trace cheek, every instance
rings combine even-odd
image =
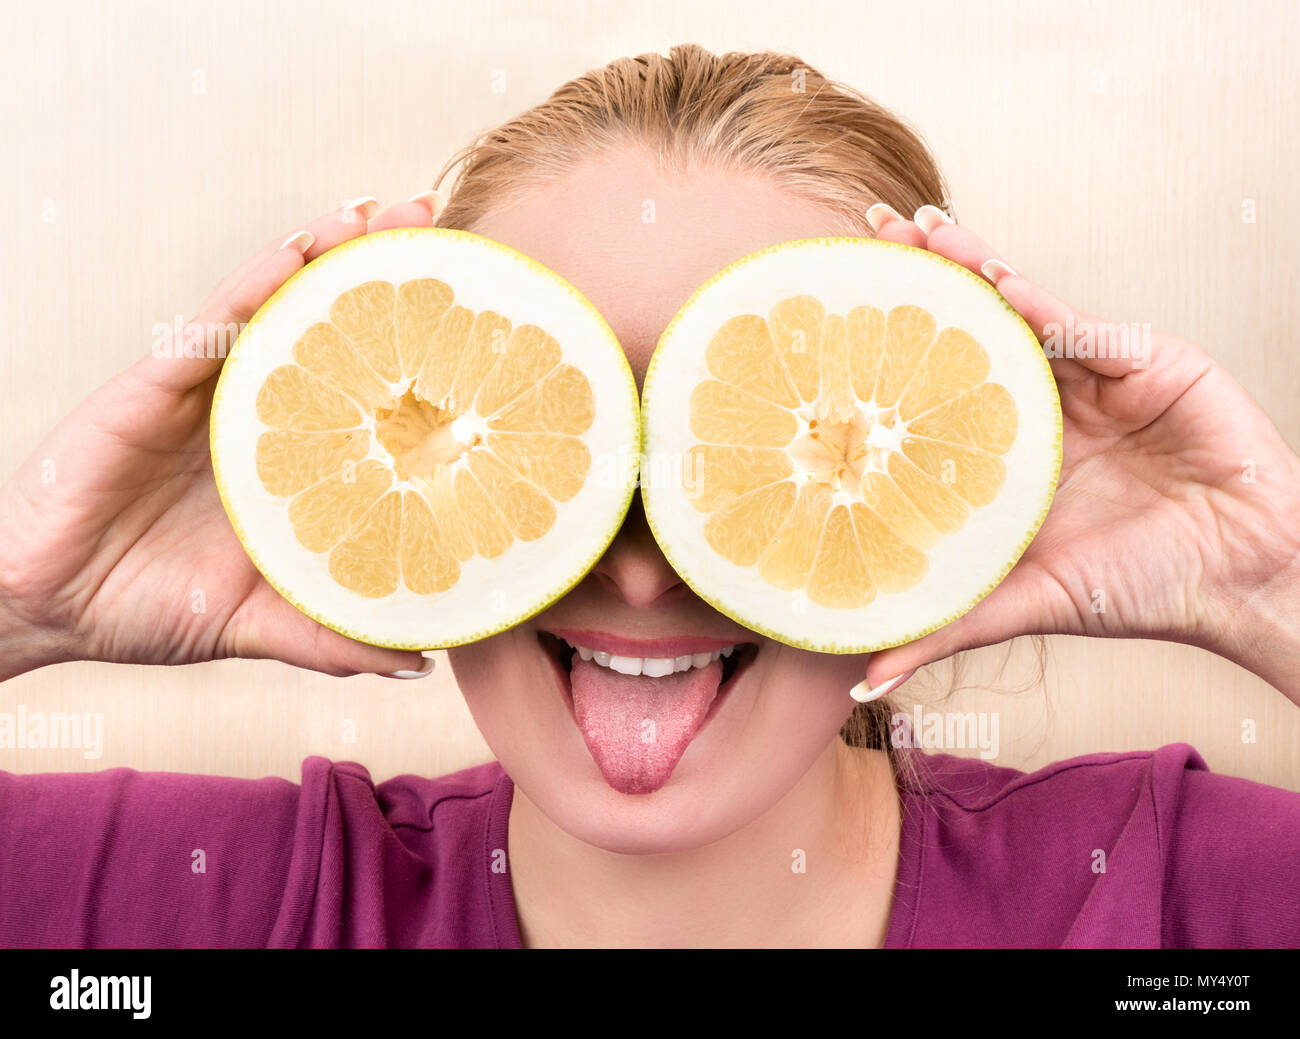
[[[770,671],[764,678],[763,688],[754,703],[755,715],[747,729],[750,736],[763,749],[761,758],[776,783],[790,783],[807,768],[836,736],[856,705],[848,692],[864,675],[868,655],[835,656],[783,648]]]
[[[521,734],[536,729],[537,718],[545,704],[541,697],[546,676],[539,674],[534,639],[524,640],[516,629],[475,643],[450,650],[449,658],[458,685],[479,730],[499,758],[504,756],[504,748],[519,740]]]
[[[863,678],[870,654],[836,655],[815,653],[782,646],[773,661],[770,674],[765,677],[765,682],[781,689],[781,693],[768,696],[765,700],[775,712],[803,715],[818,719],[822,724],[831,724],[840,714],[846,718],[855,703],[848,691]]]
[[[557,761],[582,763],[585,748],[553,676],[550,663],[531,628],[524,626],[475,643],[449,650],[449,659],[458,685],[477,726],[492,751],[515,781],[522,783],[529,772]]]

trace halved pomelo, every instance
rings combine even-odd
[[[512,627],[560,597],[594,565],[620,527],[635,487],[639,421],[635,382],[618,342],[591,303],[559,276],[514,250],[473,234],[443,229],[398,229],[366,235],[328,252],[296,274],[260,309],[234,345],[218,384],[211,419],[212,459],[218,487],[234,529],[259,571],[296,608],[331,628],[370,644],[421,650],[460,644]]]
[[[824,238],[787,243],[751,254],[719,273],[696,292],[666,329],[651,360],[643,391],[642,489],[649,523],[668,560],[700,596],[745,626],[788,644],[831,653],[867,652],[916,639],[967,612],[1009,572],[1045,519],[1059,475],[1062,427],[1059,400],[1050,367],[1032,331],[1001,296],[979,276],[929,251],[870,239]]]

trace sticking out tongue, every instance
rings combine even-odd
[[[652,793],[664,785],[698,730],[718,692],[722,674],[722,661],[657,678],[624,675],[574,655],[571,683],[576,719],[590,752],[609,785],[622,794]]]

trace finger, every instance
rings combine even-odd
[[[179,335],[169,334],[161,337],[152,344],[150,353],[130,369],[136,376],[154,387],[173,393],[183,393],[201,384],[217,372],[239,334],[255,313],[277,289],[305,264],[304,252],[313,245],[311,233],[298,231],[246,275],[244,279],[182,329]]]
[[[367,673],[398,677],[422,677],[433,671],[433,659],[415,651],[390,650],[358,642],[322,626],[297,610],[264,582],[253,593],[228,626],[229,635],[223,648],[231,656],[254,659],[277,659],[295,666],[339,677]]]
[[[212,376],[221,366],[236,338],[260,307],[292,274],[327,250],[367,233],[369,219],[377,213],[379,202],[370,197],[351,200],[339,210],[313,221],[308,228],[293,234],[246,271],[241,279],[213,296],[197,317],[184,328],[178,342],[174,335],[154,344],[150,355],[141,362],[137,374],[159,388],[174,392],[186,392]]]
[[[1071,307],[1040,286],[1020,275],[1002,261],[994,259],[985,263],[980,270],[1033,330],[1052,361],[1066,359],[1093,373],[1109,377],[1118,378],[1151,365],[1151,339],[1143,330],[1106,321]]]
[[[913,222],[905,219],[891,207],[883,203],[877,203],[867,210],[866,217],[876,234],[877,239],[923,248],[925,241],[925,233]]]
[[[441,192],[430,190],[418,194],[404,203],[379,212],[379,203],[371,196],[350,200],[337,210],[317,218],[302,229],[311,234],[317,244],[307,253],[309,261],[339,244],[363,233],[403,226],[429,226],[445,206],[445,199]],[[277,238],[265,246],[261,251],[221,281],[209,298],[208,305],[213,303],[242,280],[252,268],[278,248],[281,240]]]
[[[346,201],[339,209],[318,217],[301,228],[278,236],[220,281],[200,309],[210,309],[246,278],[249,273],[274,253],[291,234],[305,231],[313,235],[314,244],[307,253],[308,262],[338,244],[366,231],[367,221],[379,210],[379,203],[371,196]]]
[[[369,222],[369,232],[398,228],[431,226],[445,203],[439,191],[423,192],[404,203],[389,208],[380,213]]]
[[[873,693],[881,686],[918,668],[943,659],[963,650],[997,644],[1020,635],[1043,633],[1058,626],[1047,623],[1042,604],[1032,595],[1032,583],[1014,571],[992,593],[957,620],[917,640],[871,654],[866,670],[866,683]]]
[[[339,209],[315,222],[307,228],[316,237],[313,246],[307,250],[306,257],[309,262],[339,245],[365,234],[369,229],[369,221],[379,212],[380,204],[374,197],[368,196],[345,202]]]
[[[982,267],[992,259],[1006,266],[1001,256],[971,230],[954,222],[941,210],[933,206],[925,206],[917,211],[913,221],[927,234],[925,247],[983,277]]]

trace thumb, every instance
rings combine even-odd
[[[1136,363],[1148,355],[1132,353],[1134,348],[1143,349],[1142,344],[1130,343],[1131,330],[1070,306],[1039,285],[1020,275],[1002,261],[988,260],[981,268],[981,272],[1029,325],[1052,359],[1066,358],[1077,363],[1077,372],[1120,378],[1143,366]],[[1068,380],[1073,371],[1068,365],[1053,365],[1054,372]]]
[[[398,678],[424,677],[433,671],[435,660],[416,651],[388,649],[359,642],[327,628],[303,614],[266,584],[261,584],[228,626],[223,649],[226,655],[244,658],[271,658],[299,667],[338,677],[369,673]]]
[[[177,334],[164,325],[149,352],[134,365],[132,371],[145,382],[171,393],[183,393],[206,381],[221,368],[227,352],[254,315],[276,290],[304,266],[304,252],[315,240],[309,232],[299,232],[254,267],[225,295],[208,306]]]
[[[1041,615],[1029,593],[1027,584],[1014,569],[1007,579],[970,611],[949,624],[914,641],[873,653],[869,659],[864,676],[872,698],[883,695],[900,685],[918,668],[946,658],[960,651],[999,643],[1023,634],[1042,633]]]

